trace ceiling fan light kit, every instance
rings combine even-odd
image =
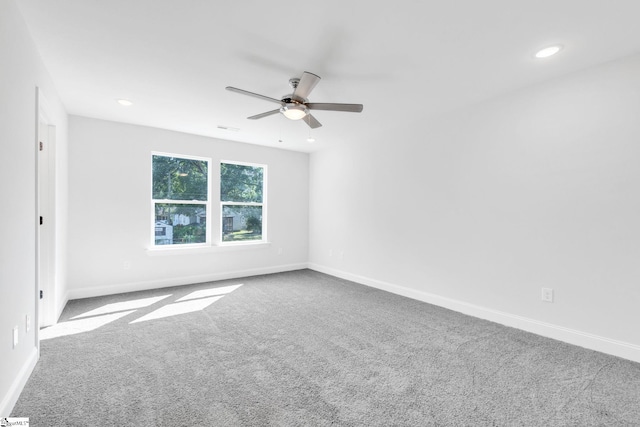
[[[305,71],[300,78],[290,78],[289,83],[293,89],[292,93],[284,96],[280,99],[273,98],[230,86],[226,87],[227,90],[280,104],[280,108],[248,117],[248,119],[254,120],[280,113],[289,119],[294,120],[303,120],[311,128],[317,128],[323,125],[311,114],[310,110],[340,111],[343,112],[360,112],[364,109],[362,104],[315,103],[308,102],[308,96],[318,83],[321,78],[315,74]]]
[[[281,107],[280,111],[283,115],[289,119],[294,120],[299,120],[306,116],[310,112],[303,104],[293,103],[289,103],[282,107]]]

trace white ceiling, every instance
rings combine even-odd
[[[18,4],[68,112],[72,114],[163,128],[202,135],[308,152],[422,119],[432,114],[472,104],[494,96],[610,60],[640,52],[640,0],[451,0],[447,1],[403,0],[388,2],[337,0],[312,1],[112,0],[18,0]],[[305,70],[323,77],[309,98],[313,102],[364,103],[364,110],[361,114],[320,111],[313,114],[324,126],[310,132],[318,141],[308,144],[309,128],[302,122],[291,122],[279,114],[251,122],[245,118],[275,108],[272,103],[226,91],[228,85],[277,98],[290,92],[288,78],[298,77]],[[537,49],[558,43],[565,45],[560,54],[542,61],[532,57]],[[125,97],[135,104],[124,108],[114,101]],[[218,129],[217,125],[238,128],[237,133]]]

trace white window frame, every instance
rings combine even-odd
[[[152,151],[150,158],[151,162],[150,179],[151,190],[150,191],[151,209],[150,232],[150,247],[154,249],[165,250],[185,249],[190,248],[207,247],[211,246],[212,238],[211,240],[212,211],[211,207],[212,181],[212,158],[182,154]],[[203,161],[207,161],[207,201],[191,200],[153,199],[153,156],[171,157],[189,160]],[[156,204],[170,204],[199,205],[205,206],[206,213],[205,226],[205,243],[191,243],[163,245],[156,245],[155,235],[156,227],[156,221],[155,210]]]
[[[259,167],[263,169],[262,192],[262,203],[252,202],[232,202],[220,200],[219,213],[219,224],[218,231],[220,234],[220,240],[219,245],[224,246],[262,244],[268,242],[267,237],[267,180],[268,170],[266,164],[262,164],[228,160],[220,160],[220,165],[225,164],[229,164],[253,167]],[[223,222],[223,206],[258,206],[262,207],[262,231],[260,240],[235,241],[224,241]],[[219,187],[222,184],[221,167],[218,167],[218,177]]]

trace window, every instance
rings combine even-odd
[[[228,162],[223,162],[220,166],[221,171],[220,178],[221,222],[222,242],[262,241],[266,240],[266,232],[265,219],[266,215],[265,196],[266,166]]]
[[[210,168],[210,159],[178,155],[154,153],[152,157],[152,197],[153,213],[154,245],[168,245],[205,244],[210,242],[210,228],[207,223],[207,213],[210,208],[209,196]]]

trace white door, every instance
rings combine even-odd
[[[54,167],[55,127],[46,122],[46,114],[40,109],[38,125],[38,149],[37,171],[38,195],[37,199],[38,209],[38,218],[36,218],[38,230],[37,237],[37,287],[38,309],[38,323],[39,327],[49,326],[55,323],[55,219],[54,200],[55,178]]]

